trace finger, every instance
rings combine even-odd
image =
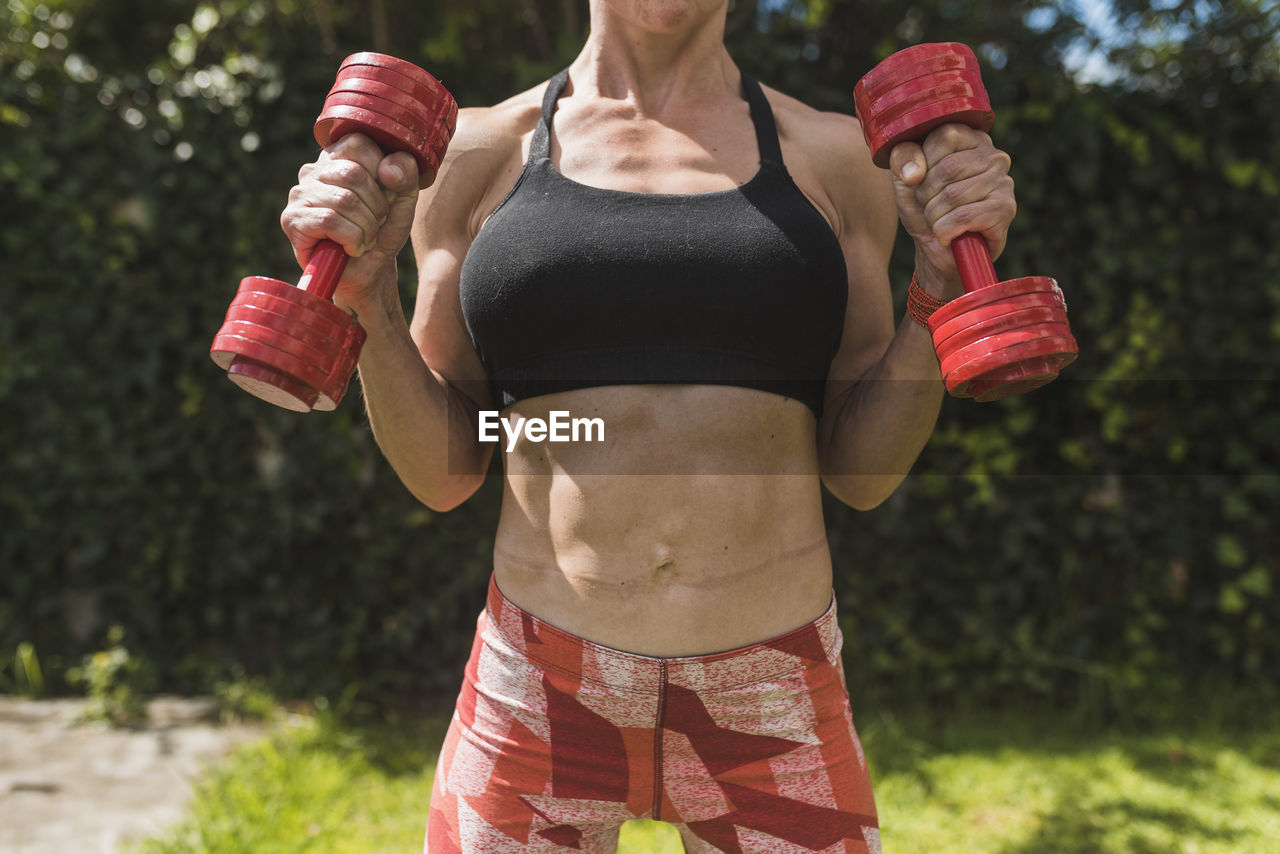
[[[915,192],[918,201],[922,207],[926,207],[949,186],[985,175],[997,178],[1008,174],[1010,162],[1008,155],[993,148],[988,152],[977,149],[968,149],[952,153],[930,165],[924,178],[917,186]]]
[[[295,186],[290,193],[290,202],[286,211],[294,228],[309,230],[328,223],[334,230],[333,235],[319,234],[320,238],[329,237],[343,244],[349,254],[358,255],[375,241],[382,224],[386,219],[390,205],[380,189],[365,175],[369,185],[353,190],[347,183],[350,179],[317,169],[310,181]],[[359,169],[363,167],[354,166],[348,168]]]
[[[948,245],[962,234],[971,232],[980,234],[986,239],[993,258],[999,255],[1005,244],[1009,225],[1017,209],[1011,193],[997,192],[980,201],[958,207],[950,211],[932,225],[935,236],[941,244]]]
[[[388,200],[376,175],[382,155],[368,164],[367,158],[355,159],[336,157],[326,149],[310,176],[314,184],[307,188],[309,196],[316,204],[328,204],[361,225],[372,236],[387,217]]]
[[[927,160],[920,146],[912,142],[901,142],[894,146],[890,153],[890,170],[896,180],[909,187],[914,186],[920,182],[925,176],[927,167]]]
[[[925,217],[932,227],[953,211],[963,206],[980,203],[1007,189],[1007,183],[999,177],[981,171],[974,175],[957,179],[943,185],[926,201],[921,202]]]
[[[371,175],[376,174],[379,162],[384,158],[384,152],[372,139],[362,133],[347,133],[332,143],[323,151],[331,159],[355,161],[364,167]]]
[[[398,252],[410,230],[416,213],[419,175],[416,161],[409,153],[401,152],[387,156],[379,166],[379,178],[389,203],[388,215],[379,235],[378,248],[394,254]]]
[[[362,224],[341,213],[332,206],[314,203],[308,198],[294,198],[291,193],[291,200],[281,217],[281,224],[294,247],[296,256],[303,265],[308,261],[316,243],[326,238],[339,244],[350,257],[357,257],[364,253],[370,244],[366,235],[369,231],[367,220]]]
[[[397,152],[382,158],[376,170],[377,179],[386,190],[394,196],[404,196],[417,195],[419,172],[416,160],[408,152]]]
[[[990,137],[984,132],[963,124],[952,122],[939,126],[928,134],[922,144],[927,163],[931,166],[952,153],[972,149],[993,147]]]

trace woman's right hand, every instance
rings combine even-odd
[[[317,160],[302,167],[280,222],[290,241],[299,264],[305,268],[318,242],[326,238],[340,244],[350,258],[334,297],[335,305],[359,312],[379,299],[389,297],[382,289],[396,290],[396,258],[410,235],[417,200],[419,175],[415,159],[405,151],[387,155],[370,138],[358,133],[347,134],[322,151]]]

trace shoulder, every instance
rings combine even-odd
[[[816,109],[796,98],[761,84],[773,112],[785,161],[789,170],[806,191],[821,196],[820,207],[829,208],[825,213],[837,220],[837,233],[843,239],[868,234],[879,242],[890,241],[896,232],[897,218],[889,173],[873,164],[859,121],[854,115]]]
[[[457,223],[460,213],[466,213],[471,233],[476,233],[482,219],[475,219],[492,207],[485,207],[495,194],[501,198],[522,169],[530,138],[540,116],[542,94],[548,84],[544,82],[492,106],[463,108],[459,110],[456,130],[447,148],[435,182],[420,197],[419,214],[433,219],[443,215]]]
[[[459,110],[457,128],[445,157],[491,158],[511,153],[511,149],[519,147],[522,139],[533,130],[540,116],[542,95],[547,85],[546,81],[492,106],[484,107],[470,107]]]
[[[861,155],[870,162],[859,121],[855,116],[838,112],[818,110],[797,98],[762,83],[761,87],[765,94],[773,111],[780,136],[798,141],[821,142],[824,149],[836,148],[835,154],[850,158]]]

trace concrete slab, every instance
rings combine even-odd
[[[194,781],[211,762],[225,755],[236,745],[265,733],[264,726],[251,724],[218,725],[211,700],[160,696],[148,704],[150,723],[141,729],[123,730],[74,723],[82,702],[75,700],[36,701],[0,696],[0,854],[115,854],[123,842],[157,835],[182,817]]]

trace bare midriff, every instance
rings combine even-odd
[[[740,647],[782,634],[818,618],[831,604],[832,570],[823,517],[813,412],[797,400],[750,388],[709,385],[626,385],[573,390],[521,400],[503,410],[502,416],[549,419],[554,409],[576,418],[599,418],[604,426],[604,441],[536,442],[521,438],[505,457],[504,493],[495,546],[495,580],[508,599],[546,622],[601,645],[652,656],[698,655]]]

